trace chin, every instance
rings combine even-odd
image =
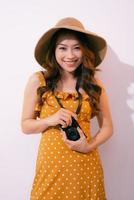
[[[65,71],[72,72],[76,71],[78,67],[72,67],[64,69]]]
[[[77,70],[75,69],[73,70],[64,70],[69,73],[73,73]]]

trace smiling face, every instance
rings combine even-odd
[[[63,71],[66,72],[70,73],[74,73],[75,70],[79,67],[82,62],[82,52],[80,44],[78,40],[75,36],[71,34],[66,34],[68,35],[60,35],[56,43],[55,56],[57,62],[60,66]]]

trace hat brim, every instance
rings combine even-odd
[[[93,51],[98,54],[99,58],[98,62],[97,62],[95,67],[96,67],[102,62],[104,58],[106,53],[107,47],[106,41],[101,37],[92,32],[78,28],[74,26],[60,26],[49,29],[46,33],[45,32],[39,40],[35,48],[35,58],[40,65],[43,66],[46,52],[47,52],[53,36],[59,29],[67,29],[86,34],[86,35],[91,43],[92,43],[94,47]]]

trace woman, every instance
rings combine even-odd
[[[63,18],[56,25],[45,33],[38,42],[35,49],[35,57],[37,61],[45,70],[34,73],[30,78],[25,89],[23,110],[22,115],[22,129],[24,133],[29,134],[42,132],[41,142],[40,143],[36,167],[36,171],[30,200],[37,200],[64,199],[73,200],[106,200],[104,185],[103,171],[97,147],[103,143],[111,137],[113,130],[112,125],[112,121],[106,93],[101,81],[95,79],[96,67],[103,61],[106,51],[106,41],[99,36],[91,32],[85,30],[81,22],[74,18]],[[98,120],[100,129],[95,136],[91,136],[90,125],[90,119],[96,116]]]

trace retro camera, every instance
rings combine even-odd
[[[80,135],[77,129],[79,127],[80,128],[79,124],[78,123],[75,119],[75,118],[72,117],[72,121],[71,125],[68,126],[64,128],[61,127],[64,132],[66,133],[67,139],[75,141],[79,139],[80,139]]]

